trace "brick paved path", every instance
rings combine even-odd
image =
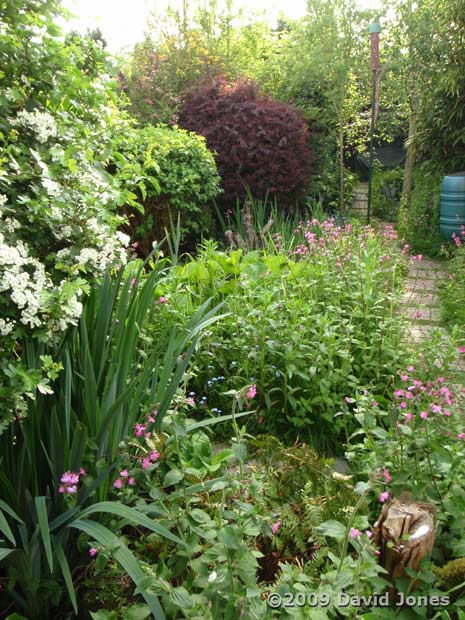
[[[412,341],[417,342],[426,339],[431,340],[436,334],[446,343],[449,337],[447,330],[441,323],[440,301],[438,291],[439,283],[450,276],[443,264],[430,260],[415,261],[411,259],[404,295],[403,305],[405,314],[410,324],[408,336]],[[462,375],[460,383],[463,383],[463,373],[465,373],[465,361],[464,356],[458,356],[455,364],[454,375]],[[460,377],[456,376],[457,382]]]

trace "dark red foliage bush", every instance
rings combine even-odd
[[[257,85],[250,81],[242,81],[230,86],[223,78],[198,87],[187,96],[179,114],[179,125],[204,136],[210,150],[216,152],[216,160],[224,191],[222,201],[227,204],[235,203],[236,199],[244,199],[248,187],[255,199],[276,198],[279,205],[290,207],[304,196],[309,183],[311,168],[311,154],[308,129],[304,120],[292,106],[272,100],[261,95]]]

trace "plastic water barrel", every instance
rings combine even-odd
[[[462,226],[465,226],[465,172],[459,172],[444,177],[441,185],[440,204],[440,230],[441,236],[445,239],[450,239],[454,233],[460,236]]]

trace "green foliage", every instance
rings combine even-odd
[[[181,545],[155,534],[133,537],[131,545],[144,567],[145,575],[144,586],[159,595],[167,620],[174,620],[182,617],[194,620],[205,618],[212,620],[236,617],[237,609],[242,609],[244,618],[262,617],[266,608],[256,581],[257,561],[262,555],[259,549],[259,539],[271,535],[271,527],[262,498],[260,479],[242,467],[247,456],[244,437],[238,427],[231,447],[215,450],[207,434],[202,430],[189,431],[196,426],[191,417],[192,403],[180,393],[173,408],[165,418],[159,430],[147,440],[140,438],[141,443],[157,450],[159,457],[147,471],[141,464],[140,456],[129,446],[124,458],[125,472],[136,480],[133,485],[126,484],[120,494],[121,501],[136,502],[140,509],[160,514],[160,521],[187,544]],[[110,564],[96,580],[103,583],[104,590],[94,589],[94,603],[88,595],[89,604],[95,606],[99,600],[103,601],[108,587],[105,583],[114,570]],[[119,613],[101,617],[122,618],[119,606]]]
[[[402,205],[398,216],[398,228],[399,234],[410,246],[411,251],[415,253],[422,253],[433,256],[439,253],[442,242],[439,233],[439,209],[441,180],[442,175],[426,163],[416,169],[414,173],[412,194],[408,206]]]
[[[18,364],[17,340],[33,336],[42,341],[57,339],[68,326],[77,324],[90,280],[103,274],[107,268],[126,262],[128,237],[116,230],[123,218],[115,213],[115,207],[134,201],[133,189],[138,179],[133,175],[110,175],[106,169],[108,158],[115,153],[112,144],[114,133],[124,132],[125,120],[116,107],[115,85],[108,76],[101,49],[90,40],[71,38],[64,44],[50,14],[56,3],[30,1],[20,11],[12,9],[12,2],[0,9],[2,28],[0,47],[0,238],[1,251],[0,268],[2,297],[0,308],[1,357],[0,388],[5,404],[0,425],[26,410],[25,396],[34,397],[36,389],[45,376],[38,368],[33,372]],[[86,62],[92,57],[95,62],[86,70]]]
[[[398,168],[390,170],[375,170],[373,174],[372,185],[372,206],[373,214],[388,222],[396,222],[399,209],[402,191],[403,179],[403,170]]]
[[[197,259],[174,267],[159,288],[159,293],[170,301],[163,306],[163,320],[155,329],[161,332],[172,322],[182,321],[208,297],[223,301],[228,318],[213,326],[194,358],[196,374],[191,383],[193,392],[206,398],[198,409],[224,409],[225,391],[256,383],[258,413],[252,425],[260,432],[271,431],[288,438],[297,436],[323,449],[333,449],[345,431],[346,417],[338,414],[345,398],[351,396],[358,386],[372,384],[380,394],[385,391],[403,350],[400,346],[400,323],[396,313],[400,268],[391,243],[392,231],[381,239],[371,232],[337,227],[332,220],[322,224],[303,222],[290,240],[280,239],[263,253],[256,251],[243,255],[241,250],[220,253],[212,242],[203,245]]]
[[[465,325],[465,255],[462,238],[457,237],[454,246],[454,251],[443,245],[443,250],[446,255],[452,252],[453,256],[448,265],[449,269],[449,279],[442,282],[439,289],[441,302],[442,320],[452,328],[455,324],[461,328]]]
[[[115,143],[118,153],[115,164],[121,175],[129,167],[140,166],[139,196],[136,208],[127,210],[129,223],[126,229],[137,244],[142,254],[146,256],[151,252],[153,242],[164,237],[166,229],[170,230],[170,222],[175,222],[179,213],[183,245],[195,244],[195,240],[211,231],[212,220],[209,205],[220,192],[219,183],[220,181],[213,156],[208,150],[202,137],[178,128],[158,127],[149,126],[144,128],[133,127],[129,135],[117,138]]]
[[[465,558],[460,558],[446,563],[443,567],[435,567],[433,570],[447,589],[453,588],[465,582]]]
[[[355,418],[360,425],[360,430],[353,434],[347,454],[351,463],[353,471],[365,478],[371,476],[375,502],[381,492],[388,491],[391,497],[398,497],[403,491],[411,492],[412,499],[434,503],[438,507],[437,518],[440,525],[433,557],[439,564],[450,558],[463,555],[464,544],[462,522],[464,495],[461,487],[465,473],[463,468],[465,448],[461,410],[463,406],[463,395],[443,379],[456,359],[457,345],[454,337],[447,345],[438,331],[423,348],[414,365],[409,365],[407,370],[399,371],[399,377],[393,384],[393,397],[374,406],[370,394],[359,396],[353,406]],[[434,359],[434,368],[429,360]],[[390,473],[387,477],[384,468]]]
[[[164,338],[154,340],[144,331],[160,308],[154,295],[162,266],[158,265],[148,276],[144,276],[142,264],[132,264],[127,270],[94,286],[85,306],[78,326],[65,335],[56,348],[24,339],[21,343],[24,367],[34,369],[44,365],[53,381],[53,391],[44,389],[29,407],[27,417],[19,417],[8,427],[1,445],[0,506],[10,524],[0,520],[0,527],[6,539],[2,544],[3,559],[9,579],[8,592],[19,606],[34,618],[59,604],[62,597],[60,582],[64,579],[72,601],[74,596],[68,565],[74,566],[77,559],[73,551],[74,538],[68,529],[79,529],[112,550],[112,554],[137,584],[141,578],[141,569],[124,545],[105,526],[87,518],[95,513],[112,513],[174,540],[169,531],[136,511],[106,501],[110,495],[112,473],[120,461],[121,445],[147,411],[157,405],[157,417],[152,426],[159,427],[183,378],[201,330],[213,321],[214,310],[206,314],[206,304],[192,318],[183,331],[165,332]],[[63,479],[64,472],[80,472],[84,465],[86,472],[73,475],[78,479],[69,491]],[[144,590],[143,594],[152,611],[157,607],[156,599]]]

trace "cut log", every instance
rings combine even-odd
[[[431,553],[434,545],[436,530],[434,515],[436,508],[433,504],[396,499],[384,506],[381,515],[374,525],[373,540],[380,550],[380,562],[389,574],[385,577],[393,583],[389,594],[394,598],[398,597],[395,587],[395,580],[404,575],[406,567],[417,571],[423,558]]]

